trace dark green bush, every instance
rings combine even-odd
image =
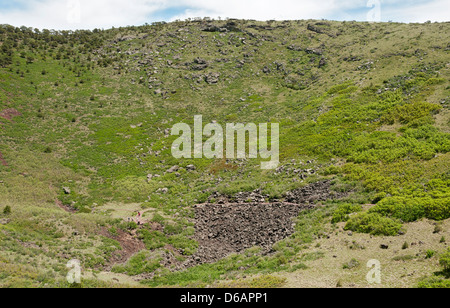
[[[3,214],[6,215],[7,215],[11,214],[11,208],[10,206],[6,206],[3,211]]]
[[[440,256],[439,264],[440,262],[440,264],[443,268],[445,272],[449,273],[450,271],[450,249],[448,249],[448,251]]]

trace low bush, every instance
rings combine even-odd
[[[424,279],[418,283],[418,288],[425,288],[432,289],[441,288],[446,289],[450,288],[450,280],[448,280],[441,278],[436,277],[432,277],[430,278]]]
[[[440,262],[440,264],[443,268],[446,273],[450,273],[450,249],[448,249],[448,251],[440,256],[439,264]]]
[[[349,214],[350,214],[361,211],[362,209],[361,205],[346,204],[342,204],[337,208],[333,214],[332,221],[332,223],[345,222],[349,220],[350,219]]]
[[[378,235],[393,236],[397,235],[402,228],[402,223],[398,220],[382,216],[377,213],[369,213],[365,212],[356,215],[350,219],[344,229],[362,233],[368,233],[374,235]]]
[[[12,214],[11,213],[11,208],[10,206],[6,206],[3,210],[3,214],[6,215]]]

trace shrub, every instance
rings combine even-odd
[[[425,258],[427,259],[431,259],[436,253],[437,252],[432,250],[428,250],[427,249]]]
[[[442,230],[442,225],[438,223],[435,225],[435,227],[433,233],[436,234],[441,232]]]
[[[386,197],[386,193],[382,192],[376,194],[372,201],[373,204],[377,204],[378,203]]]
[[[365,212],[359,214],[355,216],[350,219],[345,227],[345,230],[351,230],[357,232],[364,233],[368,233],[373,235],[377,235],[394,236],[398,234],[402,227],[402,223],[395,219],[384,217],[377,213],[369,213]]]
[[[332,218],[332,223],[344,222],[349,220],[350,219],[349,214],[361,211],[362,209],[361,205],[343,204],[341,205],[339,205],[339,206],[335,211]]]
[[[11,207],[10,206],[6,206],[3,211],[3,214],[7,215],[11,214]]]
[[[449,273],[450,271],[450,249],[448,249],[448,251],[442,255],[440,257],[439,263],[443,268],[445,272]]]
[[[360,265],[359,261],[353,258],[353,259],[343,265],[343,269],[352,269],[358,267]]]
[[[446,280],[441,278],[436,277],[432,277],[423,280],[419,282],[418,287],[419,288],[425,288],[429,289],[436,288],[443,288],[447,289],[450,288],[450,280]]]
[[[412,222],[417,220],[425,216],[425,210],[421,204],[416,199],[412,199],[403,197],[390,197],[392,198],[387,198],[381,201],[374,207],[370,211],[370,212],[379,214],[383,216],[391,216],[401,220],[405,222]]]
[[[410,195],[406,196],[396,196],[384,199],[369,211],[377,214],[378,213],[384,216],[394,217],[395,218],[400,219],[405,222],[413,222],[425,217],[426,218],[436,220],[444,220],[450,218],[450,199],[446,196],[448,189],[428,191],[427,195],[414,197]]]
[[[409,244],[406,242],[405,241],[403,245],[402,246],[403,251],[404,250],[409,248]]]
[[[392,108],[388,114],[383,117],[382,121],[389,123],[393,123],[397,121],[401,123],[406,124],[414,120],[430,115],[430,113],[438,110],[442,108],[440,105],[423,102],[416,102],[412,103],[408,103]]]

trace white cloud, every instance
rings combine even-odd
[[[265,20],[275,19],[279,20],[284,19],[320,19],[330,15],[336,7],[335,0],[312,1],[292,0],[229,0],[225,1],[191,0],[183,2],[197,9],[190,10],[181,15],[173,17],[183,19],[189,17],[200,17],[204,16],[215,17],[226,17],[252,19]]]
[[[195,17],[224,17],[264,20],[275,19],[279,20],[288,19],[330,19],[365,20],[368,0],[270,0],[67,0],[15,0],[15,3],[22,3],[23,7],[12,9],[2,9],[0,4],[0,23],[7,23],[16,26],[24,25],[32,27],[54,29],[82,29],[105,28],[133,25],[139,25],[155,21],[155,16],[162,16],[167,20],[183,19]],[[411,0],[409,5],[407,1],[393,0],[381,0],[382,16],[384,21],[390,20],[406,22],[411,21],[448,21],[448,0]],[[77,3],[79,3],[79,14],[77,12]]]
[[[40,28],[57,29],[76,29],[81,28],[85,29],[117,27],[131,25],[139,25],[148,21],[148,16],[160,9],[162,9],[167,1],[160,0],[65,0],[30,0],[21,2],[27,3],[24,8],[0,11],[0,24],[8,23],[17,26],[23,25]],[[73,17],[79,15],[79,22]]]
[[[429,20],[434,22],[435,21],[445,22],[446,21],[450,21],[449,15],[450,9],[450,0],[434,0],[432,1],[421,1],[424,3],[420,3],[413,5],[406,5],[397,6],[384,12],[385,18],[383,19],[404,22],[425,22]]]

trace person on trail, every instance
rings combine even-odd
[[[137,216],[137,224],[140,225],[141,225],[141,212],[138,211]]]

